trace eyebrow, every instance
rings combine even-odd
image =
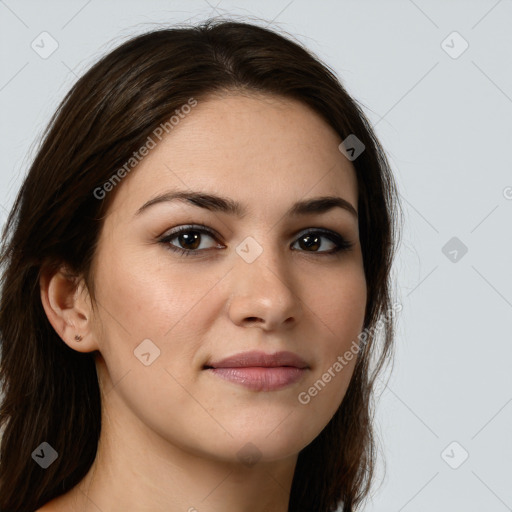
[[[247,210],[242,204],[231,199],[211,194],[194,191],[174,191],[161,194],[153,198],[148,201],[138,209],[135,215],[139,215],[155,204],[177,200],[190,203],[196,206],[215,212],[221,212],[237,216],[240,219],[246,216]],[[294,216],[298,216],[312,214],[319,214],[327,212],[335,208],[340,208],[349,212],[357,219],[358,213],[352,204],[343,198],[336,196],[321,196],[295,202],[285,215]]]

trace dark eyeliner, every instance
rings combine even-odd
[[[191,225],[186,225],[180,226],[171,232],[158,239],[158,242],[163,244],[165,248],[182,256],[189,256],[191,255],[196,256],[207,250],[204,249],[200,250],[190,250],[177,247],[169,243],[172,240],[180,234],[184,232],[196,232],[206,234],[216,239],[217,235],[212,230],[206,226],[201,224],[195,224]]]
[[[198,256],[202,253],[211,249],[191,250],[181,248],[169,243],[180,234],[186,232],[196,232],[206,234],[217,240],[217,234],[206,226],[198,223],[193,225],[186,225],[180,226],[164,236],[159,238],[158,242],[164,245],[166,249],[183,256]],[[327,256],[342,252],[347,251],[353,248],[354,244],[335,232],[321,228],[311,228],[300,233],[295,240],[292,245],[296,243],[301,237],[309,235],[321,235],[336,244],[335,248],[328,251],[308,251],[293,249],[295,251],[320,255]]]
[[[354,247],[354,243],[349,241],[342,236],[335,232],[321,228],[309,228],[307,231],[301,232],[297,238],[293,243],[295,244],[301,237],[308,235],[316,234],[321,235],[336,244],[337,247],[328,251],[298,251],[301,252],[322,255],[327,256],[346,251],[350,250]]]

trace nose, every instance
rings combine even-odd
[[[285,260],[285,254],[277,254],[277,250],[265,249],[255,260],[249,263],[242,257],[236,255],[234,267],[230,273],[231,285],[231,299],[229,305],[229,316],[235,325],[260,327],[265,330],[273,330],[293,327],[299,320],[303,310],[301,301],[297,293],[298,289],[297,280],[293,275],[293,269],[288,266]]]

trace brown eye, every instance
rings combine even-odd
[[[176,237],[179,243],[182,247],[186,249],[193,250],[197,249],[200,244],[202,235],[196,231],[190,231],[185,233],[181,233]]]
[[[295,243],[298,243],[301,249],[305,252],[332,254],[341,251],[350,249],[354,244],[346,240],[340,235],[334,232],[321,230],[323,231],[312,231],[302,234]],[[324,239],[326,239],[334,246],[329,250],[318,250],[325,245]]]
[[[201,247],[205,239],[209,238],[215,241],[215,235],[207,227],[181,226],[180,227],[162,238],[158,241],[162,243],[169,249],[186,256],[194,254],[194,255],[211,248],[222,246],[211,244],[210,247]]]
[[[322,244],[321,236],[312,235],[304,235],[299,238],[299,245],[304,249],[311,249],[315,251],[319,249]]]
[[[167,248],[184,256],[192,255],[196,256],[209,249],[216,248],[226,248],[220,244],[213,244],[208,247],[201,247],[206,237],[216,241],[216,236],[210,229],[205,226],[181,226],[172,232],[166,235],[159,240]],[[335,232],[317,229],[302,234],[293,245],[299,244],[299,251],[322,255],[332,255],[341,251],[347,251],[354,245]],[[325,249],[326,241],[327,240],[327,249]]]

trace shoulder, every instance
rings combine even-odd
[[[43,506],[35,511],[36,512],[57,512],[58,510],[53,504],[52,506],[52,502],[49,502]]]
[[[63,503],[61,497],[58,497],[48,502],[40,508],[35,511],[36,512],[63,512],[67,509],[66,508]]]
[[[83,492],[77,492],[77,488],[73,488],[65,493],[54,498],[33,512],[74,512],[82,510],[85,510],[85,505],[83,501]]]

